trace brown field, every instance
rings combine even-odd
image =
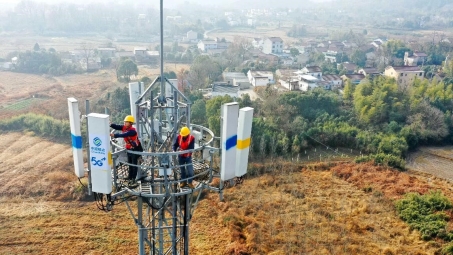
[[[21,51],[32,50],[36,42],[42,48],[48,49],[53,48],[58,51],[70,51],[76,49],[81,49],[82,47],[89,48],[105,47],[111,45],[119,50],[132,51],[136,47],[149,47],[150,49],[154,49],[155,44],[153,44],[142,42],[118,42],[100,35],[96,36],[87,36],[85,37],[81,36],[75,37],[53,36],[41,36],[29,34],[15,33],[2,33],[0,36],[0,40],[2,43],[0,47],[0,57],[6,57],[7,54],[13,51]]]
[[[247,178],[243,183],[225,190],[225,202],[220,202],[217,193],[209,193],[199,204],[191,221],[190,254],[377,254],[434,254],[442,247],[439,243],[421,241],[418,231],[413,231],[397,217],[392,202],[407,192],[425,193],[430,190],[441,190],[448,198],[453,199],[453,191],[450,182],[432,175],[415,172],[404,173],[367,164],[358,165],[343,163],[304,165],[277,161],[269,164],[251,163],[250,168],[265,173],[259,176]],[[106,213],[97,209],[94,202],[84,196],[77,179],[73,173],[71,151],[69,146],[57,144],[35,137],[17,133],[0,134],[0,180],[2,184],[0,191],[0,254],[137,254],[137,229],[125,205],[117,205],[112,212]]]
[[[275,27],[269,26],[271,27],[259,27],[255,29],[249,28],[244,28],[232,29],[227,31],[221,30],[217,30],[207,33],[210,38],[220,37],[218,38],[224,38],[228,41],[233,41],[236,36],[248,38],[250,39],[263,37],[270,36],[280,37],[286,44],[290,44],[294,42],[298,41],[298,39],[286,36],[286,32],[290,29],[288,28],[281,28]]]
[[[60,109],[65,109],[67,103],[66,99],[73,96],[81,102],[88,100],[96,99],[108,92],[114,90],[119,87],[124,87],[128,84],[116,82],[115,70],[107,69],[92,73],[52,77],[47,75],[39,75],[10,72],[0,72],[0,118],[23,112],[28,112],[31,108],[35,112],[50,115],[59,118],[67,117],[66,111],[61,112]],[[139,74],[132,78],[138,80],[145,76],[151,78],[152,80],[160,74],[160,66],[154,66],[152,67],[143,65],[139,67]],[[11,105],[30,98],[39,98],[35,104],[24,109],[12,112],[4,109]],[[164,65],[164,72],[174,71],[176,73],[182,69],[189,70],[190,66],[186,64],[179,64],[169,63]]]

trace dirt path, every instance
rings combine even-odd
[[[413,153],[408,157],[407,162],[407,167],[412,170],[433,175],[453,182],[453,147],[449,146],[450,147],[432,147],[420,148],[417,152]]]

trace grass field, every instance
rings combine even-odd
[[[28,99],[22,100],[14,103],[10,105],[8,105],[3,109],[10,110],[22,110],[32,106],[36,103],[42,100],[43,99],[34,98],[30,98]]]
[[[190,227],[190,254],[204,255],[219,254],[357,254],[437,254],[444,243],[436,241],[427,242],[420,239],[420,235],[397,217],[393,202],[407,192],[425,193],[431,190],[441,190],[449,199],[453,199],[453,191],[450,182],[428,174],[406,173],[369,164],[363,164],[316,162],[312,163],[300,162],[289,163],[278,159],[251,162],[249,169],[252,174],[246,177],[243,183],[224,189],[224,201],[220,201],[217,193],[207,193],[196,208]],[[124,204],[116,205],[109,214],[98,210],[93,201],[80,193],[80,185],[73,172],[70,147],[17,133],[0,135],[0,180],[2,184],[0,190],[0,254],[137,254],[138,236],[137,229]]]

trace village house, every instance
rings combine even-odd
[[[93,72],[98,71],[102,67],[100,58],[90,58],[88,59],[82,59],[79,61],[81,68],[87,72]]]
[[[230,84],[228,84],[224,82],[217,82],[212,84],[212,90],[211,95],[212,97],[229,95],[230,97],[234,98],[238,98],[239,96],[239,88],[238,86],[234,86]]]
[[[305,74],[310,75],[314,77],[319,79],[320,81],[322,78],[322,69],[318,66],[307,66],[303,68],[298,72],[301,74]]]
[[[223,39],[216,38],[215,40],[200,40],[197,45],[198,49],[202,52],[207,53],[211,55],[214,55],[219,54],[226,50],[230,44],[230,42],[228,42]]]
[[[300,90],[305,92],[313,89],[319,87],[319,83],[322,81],[313,76],[305,74],[303,74],[298,76],[299,78],[299,88]]]
[[[249,81],[254,87],[265,86],[269,84],[273,84],[275,83],[273,73],[269,71],[253,71],[249,70],[247,74]]]
[[[345,72],[349,74],[353,74],[356,70],[358,66],[356,64],[348,62],[345,62],[337,64],[337,69],[341,71],[344,70],[345,70]]]
[[[389,66],[385,68],[384,75],[388,77],[394,78],[397,82],[398,85],[405,86],[411,85],[414,81],[416,79],[422,79],[424,76],[424,71],[419,68],[421,67],[415,66]]]
[[[277,69],[276,72],[277,79],[281,86],[291,91],[295,90],[299,90],[299,81],[298,76],[296,72],[299,70],[295,69]]]
[[[186,33],[186,37],[185,35],[182,40],[184,42],[195,43],[198,39],[198,33],[192,30],[191,30]]]
[[[250,50],[250,54],[251,54],[253,59],[258,62],[267,64],[271,65],[275,65],[278,63],[279,59],[279,57],[275,55],[271,54],[266,54],[256,49],[252,49],[254,50]]]
[[[245,89],[250,88],[250,84],[251,85],[249,80],[245,74],[241,72],[222,72],[223,80],[229,84],[234,86],[238,86],[241,89]]]
[[[201,52],[207,52],[208,49],[217,49],[217,42],[214,40],[200,40],[197,45],[198,49],[200,49]]]
[[[366,76],[374,77],[382,74],[378,71],[378,69],[376,68],[363,68],[359,69],[357,73],[360,74],[362,74]]]
[[[404,65],[407,66],[414,66],[421,65],[426,62],[427,58],[427,54],[426,54],[422,52],[415,52],[411,54],[409,52],[405,52],[404,57]]]
[[[263,42],[263,50],[262,48],[263,53],[268,54],[279,54],[283,53],[283,40],[279,37],[268,37],[270,38],[266,38]]]
[[[330,89],[341,89],[343,86],[343,82],[342,78],[338,75],[331,74],[327,74],[322,76],[323,81],[328,83],[330,86],[329,90]]]
[[[136,62],[147,63],[153,63],[153,64],[158,62],[160,56],[158,51],[150,51],[145,47],[135,47],[133,52]]]
[[[102,57],[103,58],[111,58],[115,57],[116,50],[117,49],[108,47],[106,48],[98,48],[97,50],[98,56]]]
[[[361,74],[344,74],[346,75],[342,75],[341,77],[343,81],[343,84],[345,84],[349,82],[352,82],[350,83],[356,85],[359,84],[364,78],[365,80],[365,75]]]
[[[133,51],[117,51],[119,52],[115,52],[117,53],[115,54],[118,59],[123,58],[129,58],[135,60],[135,56]]]
[[[257,49],[262,49],[263,47],[263,40],[260,38],[254,38],[252,41],[252,46]]]

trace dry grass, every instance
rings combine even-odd
[[[392,201],[408,191],[423,192],[440,189],[452,200],[453,196],[448,182],[442,179],[411,173],[403,173],[366,164],[356,165],[348,163],[317,164],[306,166],[290,163],[273,162],[268,164],[256,163],[254,167],[264,169],[262,174],[246,179],[242,184],[224,190],[225,199],[222,203],[216,193],[208,193],[198,206],[191,222],[190,247],[191,254],[388,254],[433,254],[440,248],[439,244],[421,241],[418,233],[412,230],[396,216]],[[35,138],[12,133],[0,136],[0,161],[3,165],[0,175],[1,186],[0,191],[0,254],[137,254],[137,229],[124,205],[117,205],[112,212],[106,213],[99,211],[91,200],[83,202],[76,198],[78,184],[77,179],[73,174],[70,147]]]
[[[82,103],[78,106],[84,108],[84,100],[96,100],[104,96],[117,88],[128,86],[124,83],[120,83],[116,81],[116,75],[114,70],[101,70],[97,72],[84,74],[53,77],[38,75],[9,72],[2,72],[0,76],[0,118],[6,118],[23,113],[30,112],[49,115],[59,119],[68,119],[68,113],[66,109],[67,97],[74,97]],[[140,66],[137,79],[147,76],[153,80],[157,76],[160,74],[160,67],[156,66]],[[3,108],[34,96],[34,97],[43,99],[27,108],[19,110],[8,110]],[[182,69],[189,70],[190,66],[186,64],[165,64],[164,68],[164,72],[168,72],[173,71],[177,73]]]
[[[234,41],[235,36],[243,37],[247,38],[251,40],[254,38],[271,37],[279,37],[286,43],[284,44],[290,45],[299,40],[296,38],[288,37],[286,33],[291,28],[280,28],[272,26],[267,27],[263,27],[253,28],[245,28],[231,29],[226,31],[222,30],[216,30],[209,33],[208,36],[211,38],[224,38],[228,41]]]
[[[377,191],[386,185],[376,184],[376,189],[373,193],[363,191],[352,184],[336,176],[334,170],[323,171],[302,169],[298,172],[268,174],[248,180],[243,184],[227,191],[225,203],[206,201],[198,208],[192,226],[198,234],[192,237],[192,247],[196,254],[433,254],[438,247],[428,247],[427,243],[421,241],[417,232],[411,230],[396,217],[390,198]],[[224,246],[220,249],[217,242],[207,242],[210,233],[198,233],[199,228],[217,230],[213,229],[212,224],[226,227],[229,231],[219,231]],[[359,168],[351,169],[355,176],[361,175]],[[352,166],[340,164],[337,168],[348,168]],[[212,216],[217,220],[213,224]],[[374,168],[365,164],[364,167]]]

